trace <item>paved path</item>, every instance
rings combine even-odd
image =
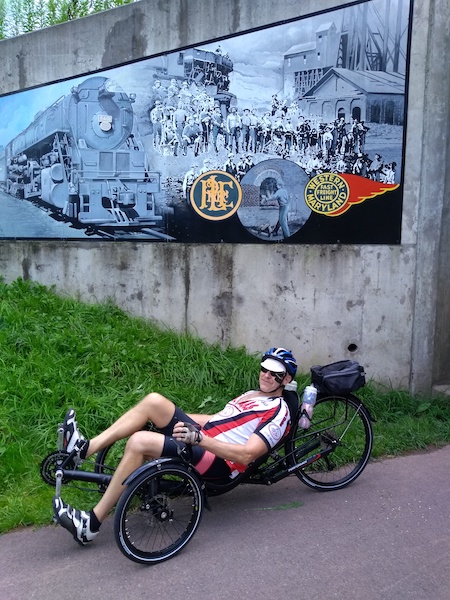
[[[0,540],[0,599],[5,600],[124,600],[188,600],[239,600],[247,598],[262,600],[449,600],[450,593],[450,445],[441,450],[371,463],[355,483],[339,492],[319,493],[311,490],[292,477],[271,487],[241,486],[229,494],[211,499],[212,513],[206,513],[194,538],[177,557],[155,566],[146,567],[127,560],[116,547],[110,522],[104,524],[101,535],[90,547],[80,548],[61,527],[52,526],[34,530],[21,530],[2,536]]]

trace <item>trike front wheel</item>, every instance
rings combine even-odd
[[[200,481],[193,471],[183,465],[168,465],[161,464],[151,466],[133,481],[129,485],[120,498],[116,508],[114,525],[116,541],[123,554],[133,561],[144,564],[158,563],[174,556],[190,541],[200,522],[204,505],[204,496]]]
[[[319,490],[333,490],[342,488],[354,481],[363,471],[370,457],[373,444],[373,432],[370,414],[359,399],[353,395],[343,396],[329,396],[319,398],[315,407],[310,428],[304,431],[295,424],[296,430],[286,443],[285,449],[288,465],[291,467],[311,457],[311,462],[293,472],[304,484]]]

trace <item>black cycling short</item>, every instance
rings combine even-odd
[[[167,426],[158,430],[160,432],[165,435],[162,457],[178,457],[187,447],[187,445],[173,438],[171,434],[176,423],[180,421],[196,424],[194,420],[176,406],[174,416]],[[204,479],[224,483],[230,480],[231,471],[225,460],[215,456],[214,459],[207,461],[208,467],[204,472],[199,471]],[[191,446],[192,456],[191,461],[194,467],[201,469],[202,459],[205,460],[205,450],[197,445]]]

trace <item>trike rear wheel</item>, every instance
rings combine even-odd
[[[193,471],[182,465],[163,465],[150,467],[134,480],[124,492],[118,502],[115,513],[115,535],[117,544],[124,555],[133,561],[144,564],[158,563],[174,556],[190,541],[200,522],[204,505],[204,496],[200,481]]]
[[[321,457],[300,469],[295,471],[295,475],[306,485],[319,490],[333,490],[342,488],[354,481],[363,471],[369,459],[373,444],[373,433],[370,414],[358,398],[352,395],[344,396],[331,396],[319,398],[314,409],[311,426],[308,430],[303,430],[297,426],[292,438],[286,442],[285,449],[288,465],[292,467],[308,458],[320,454]]]

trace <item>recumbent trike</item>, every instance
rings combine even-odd
[[[139,563],[154,564],[174,556],[191,540],[200,522],[204,508],[208,508],[208,497],[225,493],[242,483],[270,485],[294,474],[306,485],[321,491],[340,489],[354,481],[363,471],[369,460],[373,443],[372,419],[368,410],[353,393],[365,384],[364,370],[357,362],[348,360],[321,367],[311,367],[311,381],[319,390],[309,429],[301,429],[298,424],[302,411],[297,392],[285,388],[284,396],[289,408],[292,424],[288,433],[272,451],[249,466],[247,470],[225,484],[209,481],[201,477],[190,463],[188,453],[180,453],[179,458],[159,458],[143,464],[124,481],[126,487],[116,506],[114,521],[115,539],[120,549],[127,558]],[[117,464],[120,458],[117,453],[118,443],[101,450],[94,457],[81,462],[74,450],[69,454],[63,451],[63,429],[61,423],[58,428],[58,450],[48,455],[41,463],[41,475],[44,481],[56,488],[55,496],[60,497],[62,484],[78,482],[95,484],[93,490],[102,493],[106,489],[115,469],[107,463]]]

